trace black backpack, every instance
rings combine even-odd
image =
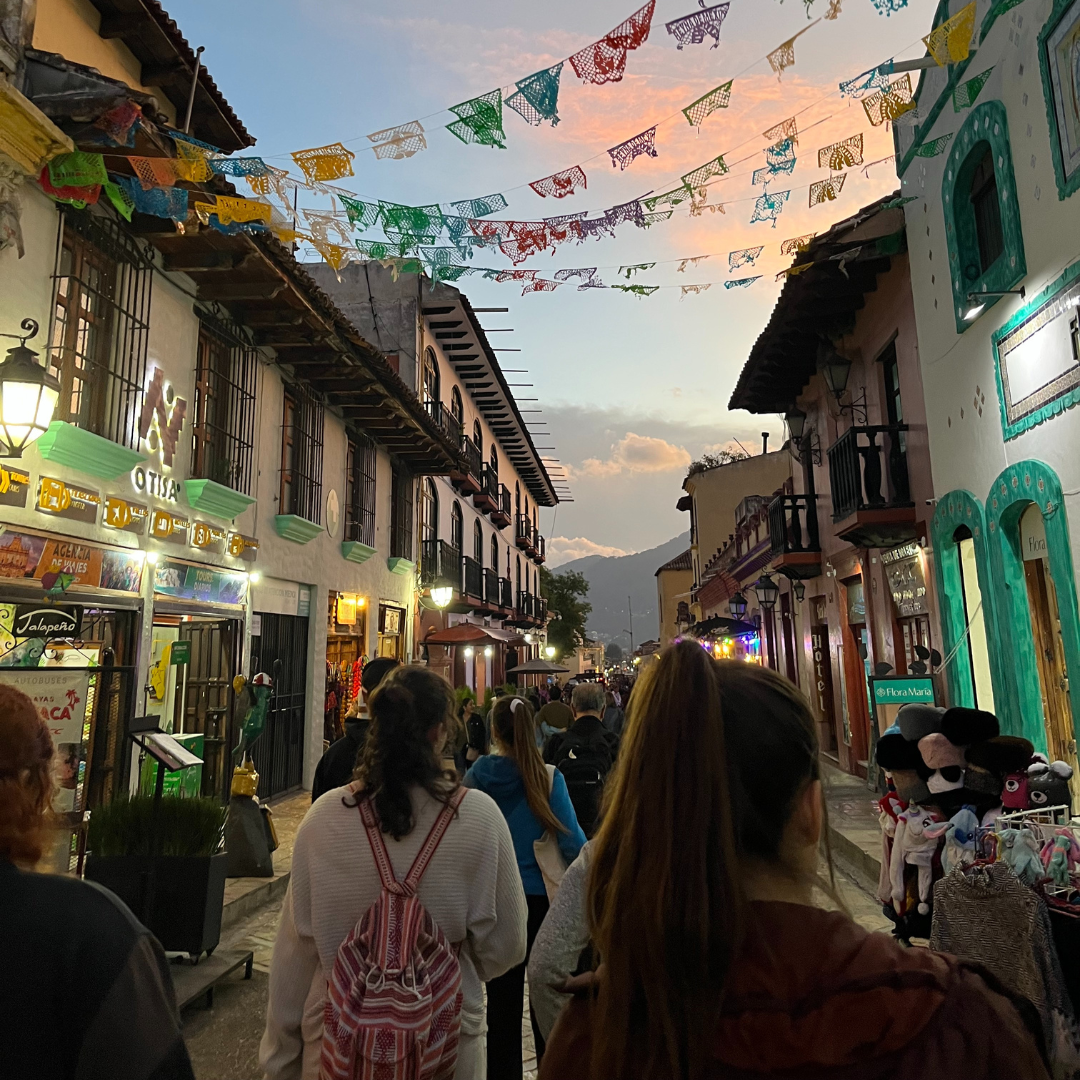
[[[603,733],[582,737],[572,729],[562,737],[557,749],[554,764],[564,778],[579,824],[587,836],[591,837],[598,821],[604,784],[614,762],[614,754],[611,746]]]
[[[466,732],[467,744],[469,748],[483,754],[487,754],[487,734],[484,719],[475,711],[466,722]]]

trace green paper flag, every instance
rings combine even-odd
[[[684,184],[691,188],[697,188],[705,184],[707,180],[715,176],[728,173],[729,169],[724,160],[723,154],[713,159],[682,177]]]
[[[611,288],[640,296],[650,296],[661,287],[657,285],[652,286],[640,284],[626,285],[614,284]]]
[[[75,152],[60,155],[49,161],[48,167],[50,183],[56,188],[69,187],[88,187],[109,182],[102,155],[97,153]]]
[[[940,155],[946,148],[953,137],[951,133],[920,145],[915,152],[918,157],[931,158]]]
[[[992,66],[980,74],[966,81],[955,88],[953,95],[954,113],[970,107],[974,104],[994,69]]]
[[[693,191],[689,186],[684,185],[668,192],[655,196],[648,197],[641,200],[645,208],[649,211],[654,211],[658,206],[665,205],[674,207],[693,198]]]
[[[130,222],[135,206],[134,201],[125,190],[109,179],[103,185],[104,192],[116,210],[126,221]]]
[[[336,196],[342,204],[346,211],[351,226],[358,227],[361,231],[372,226],[378,221],[380,214],[380,207],[378,203],[365,202],[339,194]]]
[[[503,130],[502,111],[503,100],[501,90],[496,90],[489,93],[454,106],[450,107],[450,111],[456,114],[460,119],[447,125],[447,129],[462,141],[468,144],[479,144],[505,149],[505,134]]]
[[[727,108],[730,102],[733,80],[727,82],[716,88],[681,110],[691,126],[698,126],[713,112],[721,108]]]

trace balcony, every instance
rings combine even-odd
[[[535,561],[539,564],[543,564],[546,560],[546,539],[536,531],[534,538],[535,556]]]
[[[491,513],[499,509],[499,487],[497,471],[491,468],[490,464],[483,464],[481,469],[480,490],[473,498],[474,506],[482,513]]]
[[[424,403],[425,410],[434,423],[447,437],[455,445],[460,442],[462,429],[459,422],[450,411],[441,402],[434,400],[429,400]]]
[[[805,494],[779,496],[771,501],[768,508],[772,558],[772,567],[793,579],[814,578],[821,574],[821,559],[816,502],[817,497]]]
[[[462,435],[460,441],[460,453],[459,460],[451,471],[449,478],[452,484],[465,496],[474,495],[480,493],[482,472],[480,450],[472,440],[466,436]]]
[[[546,599],[539,597],[535,597],[535,616],[538,623],[542,626],[547,623],[547,603]]]
[[[491,510],[490,515],[492,523],[500,529],[510,525],[512,520],[511,503],[511,496],[508,488],[500,483],[498,487],[498,502],[496,507]]]
[[[915,508],[911,498],[905,443],[906,425],[852,427],[827,450],[833,506],[833,519],[838,537],[857,547],[889,547],[915,538],[917,534]]]
[[[536,599],[534,595],[525,591],[519,590],[517,594],[517,603],[515,613],[515,620],[518,625],[531,625],[535,618],[534,612]]]
[[[480,610],[487,614],[494,614],[500,610],[501,593],[497,571],[489,568],[482,571],[483,587],[483,602]]]
[[[529,517],[525,515],[518,515],[516,521],[515,535],[517,547],[531,556],[535,553],[534,529]]]
[[[513,591],[512,584],[509,578],[499,578],[499,595],[500,599],[499,606],[502,611],[509,613],[513,613]]]
[[[421,542],[420,584],[422,588],[452,587],[457,595],[463,592],[462,572],[462,559],[459,551],[448,543],[440,540],[426,540]]]
[[[464,594],[471,601],[476,601],[475,606],[482,606],[484,594],[484,571],[480,564],[473,558],[466,556],[463,560]]]

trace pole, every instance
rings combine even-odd
[[[201,46],[196,50],[195,59],[195,66],[187,105],[183,133],[189,134],[194,101],[201,64],[201,55],[205,51],[205,47]]]
[[[630,641],[631,655],[634,651],[633,618],[631,598],[628,594],[628,607],[630,626]]]

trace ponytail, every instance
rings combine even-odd
[[[411,793],[413,787],[421,787],[432,797],[445,804],[457,786],[455,777],[443,770],[429,736],[433,727],[454,722],[454,693],[448,682],[435,672],[419,667],[401,666],[388,673],[367,702],[372,721],[354,777],[362,786],[362,796],[371,798],[382,830],[398,841],[410,833],[415,825]]]
[[[535,742],[534,710],[525,698],[517,697],[501,697],[494,703],[491,713],[492,729],[500,745],[515,762],[522,777],[527,803],[537,821],[546,829],[554,833],[567,833],[567,829],[550,808],[549,792],[551,786],[547,770]]]

